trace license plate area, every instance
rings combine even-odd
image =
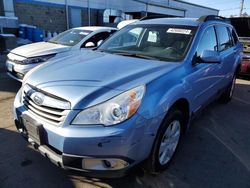
[[[26,115],[22,115],[21,118],[22,123],[24,131],[30,139],[31,138],[36,143],[40,145],[46,144],[45,143],[45,133],[44,129],[42,125],[32,118]]]

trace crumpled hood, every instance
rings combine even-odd
[[[178,63],[172,63],[128,57],[96,52],[83,52],[82,54],[71,56],[55,61],[47,63],[36,69],[26,78],[25,82],[47,92],[70,101],[74,109],[78,109],[96,104],[106,100],[124,91],[140,85],[145,84],[178,66]]]
[[[25,57],[34,57],[39,56],[46,55],[63,52],[67,51],[71,49],[71,47],[65,46],[62,45],[45,42],[36,42],[38,43],[34,43],[21,46],[12,50],[11,53]]]

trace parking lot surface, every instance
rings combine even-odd
[[[4,56],[0,56],[0,188],[19,188],[30,187],[34,188],[39,187],[68,188],[75,187],[87,188],[92,187],[107,188],[111,187],[128,188],[141,187],[146,188],[157,187],[161,188],[176,187],[210,187],[225,187],[250,188],[250,81],[238,79],[233,99],[229,104],[222,104],[215,102],[208,106],[192,123],[190,128],[184,136],[179,148],[174,159],[169,167],[164,173],[154,176],[148,174],[139,168],[132,173],[125,177],[117,179],[105,179],[89,178],[85,177],[81,174],[71,171],[66,171],[56,166],[37,152],[18,134],[14,126],[12,114],[12,106],[15,94],[21,86],[21,84],[9,78],[6,74],[3,64],[4,60]]]

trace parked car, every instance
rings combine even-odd
[[[137,21],[140,21],[137,19],[132,19],[130,20],[124,20],[120,22],[119,23],[117,26],[118,29],[121,29],[126,26]]]
[[[236,77],[236,73],[240,66],[242,46],[239,42],[233,27],[218,16],[206,16],[199,19],[177,18],[166,18],[140,21],[129,25],[117,32],[104,42],[97,50],[84,53],[77,56],[67,57],[59,61],[42,65],[29,72],[24,81],[23,86],[16,95],[14,106],[14,118],[17,129],[31,144],[45,156],[60,167],[87,172],[88,176],[121,176],[137,164],[145,161],[145,167],[151,172],[158,172],[166,169],[174,155],[183,134],[196,114],[215,98],[219,98],[223,102],[229,102],[232,98]]]
[[[25,45],[17,48],[11,51],[7,56],[6,66],[8,75],[16,80],[21,81],[26,73],[30,70],[36,66],[48,61],[49,60],[53,60],[58,59],[73,53],[77,52],[82,49],[92,49],[97,46],[117,30],[116,28],[94,26],[96,27],[84,27],[74,28],[61,33],[53,38],[46,42],[41,42]]]
[[[250,18],[248,17],[233,17],[235,18],[230,18],[232,24],[235,28],[239,37],[240,42],[243,44],[243,56],[241,70],[240,68],[239,75],[242,76],[250,76]]]
[[[239,72],[239,76],[248,76],[249,78],[250,74],[250,52],[249,54],[245,53],[244,54],[242,60],[241,68]]]

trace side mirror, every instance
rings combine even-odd
[[[92,48],[96,47],[94,43],[92,42],[87,42],[84,47],[87,48]]]
[[[219,52],[210,50],[204,50],[202,53],[200,58],[202,63],[220,63],[221,61],[220,55]]]

